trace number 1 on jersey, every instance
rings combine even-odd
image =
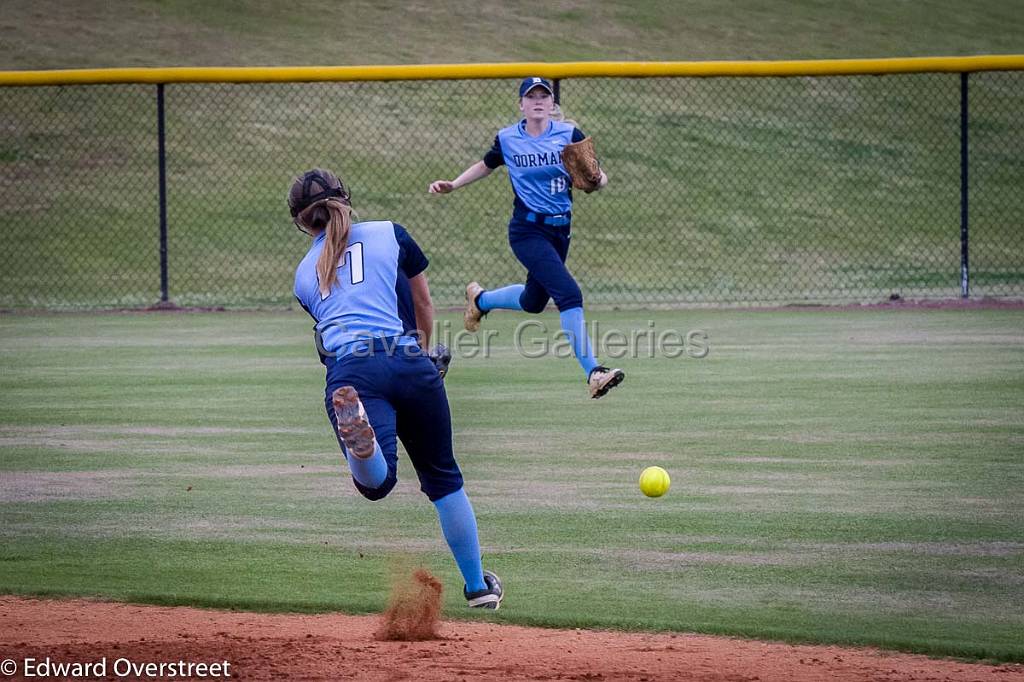
[[[350,280],[353,285],[363,282],[365,278],[364,271],[363,246],[362,242],[356,242],[348,247],[345,252],[341,265],[338,267],[343,267],[347,261],[349,265],[350,271]]]
[[[338,266],[338,270],[342,268],[348,263],[350,272],[350,280],[351,284],[355,285],[364,281],[365,277],[364,269],[363,246],[362,242],[356,242],[347,247],[343,255]],[[321,294],[321,300],[325,300],[327,296]]]

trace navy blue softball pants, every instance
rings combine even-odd
[[[453,454],[451,418],[443,382],[432,361],[415,346],[409,353],[401,346],[390,353],[376,345],[373,354],[348,355],[336,360],[328,358],[325,401],[328,417],[337,438],[337,430],[332,401],[333,391],[347,384],[356,388],[387,464],[388,474],[383,484],[374,490],[366,488],[353,479],[355,486],[364,497],[375,501],[385,497],[397,483],[397,440],[401,440],[417,473],[422,491],[433,502],[463,488],[463,478]],[[338,441],[344,453],[345,449],[339,436]]]
[[[552,226],[527,222],[513,218],[509,225],[509,243],[518,260],[527,268],[528,274],[524,290],[519,299],[523,310],[530,313],[541,313],[549,299],[553,299],[559,311],[582,307],[583,299],[580,288],[565,264],[570,244],[570,226]]]

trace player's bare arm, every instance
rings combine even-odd
[[[490,175],[494,171],[482,161],[478,161],[468,168],[456,178],[452,181],[440,180],[431,183],[429,189],[429,193],[436,194],[446,194]]]

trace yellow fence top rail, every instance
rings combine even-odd
[[[444,80],[518,78],[537,75],[553,79],[599,77],[766,77],[876,75],[911,73],[1001,71],[1024,70],[1024,55],[991,55],[987,56],[779,61],[621,62],[604,61],[547,63],[541,62],[470,64],[273,67],[192,67],[87,69],[32,71],[0,71],[0,86],[21,86],[122,83],[277,82],[421,80]]]

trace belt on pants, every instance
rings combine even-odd
[[[402,354],[409,356],[426,354],[419,348],[416,338],[405,335],[388,337],[372,337],[358,338],[344,344],[336,350],[328,351],[324,348],[321,335],[315,334],[315,341],[322,363],[328,367],[341,361],[350,356],[363,357],[371,357],[377,354],[389,355]]]
[[[571,221],[571,212],[560,214],[540,214],[530,211],[521,218],[527,222],[558,227],[569,225]]]

